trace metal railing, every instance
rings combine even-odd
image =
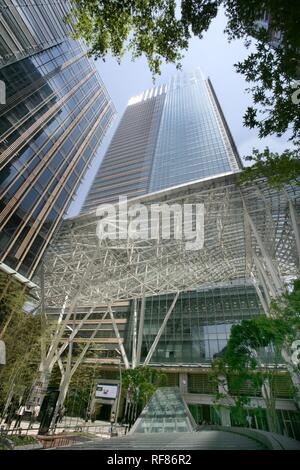
[[[72,423],[59,423],[49,429],[48,436],[64,433],[83,433],[96,435],[99,437],[101,436],[109,438],[115,436],[121,436],[126,434],[127,426],[116,424],[112,426],[108,423],[107,425],[102,423],[81,423],[76,422]],[[0,426],[0,436],[6,437],[16,435],[28,435],[37,436],[38,434],[40,423],[38,422],[32,423],[23,421],[20,427],[14,427],[14,422],[12,422],[10,426],[4,425],[6,424]]]

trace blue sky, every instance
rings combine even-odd
[[[251,153],[252,147],[263,148],[267,145],[274,151],[282,151],[289,146],[285,138],[269,137],[263,140],[258,139],[256,130],[251,130],[244,127],[242,117],[247,107],[251,102],[251,98],[246,92],[247,84],[242,76],[236,73],[234,64],[249,54],[242,41],[234,41],[229,44],[223,32],[226,24],[226,18],[221,11],[202,39],[193,38],[182,62],[182,71],[190,71],[200,66],[205,76],[210,77],[241,157]],[[76,215],[79,211],[96,172],[102,160],[108,145],[130,97],[138,94],[142,91],[153,86],[152,77],[144,57],[132,63],[130,56],[125,56],[120,66],[113,57],[107,57],[106,61],[99,60],[95,62],[98,70],[117,110],[117,115],[86,175],[79,188],[75,199],[68,212],[68,217]],[[166,83],[176,71],[175,65],[163,65],[161,75],[157,77],[156,84]]]

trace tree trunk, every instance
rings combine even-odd
[[[54,428],[56,421],[60,407],[62,407],[66,398],[70,382],[72,376],[70,372],[66,373],[65,373],[61,380],[59,394],[56,404],[55,411],[52,419],[52,423],[51,423]]]
[[[263,384],[262,387],[262,395],[264,399],[266,406],[267,419],[269,427],[270,432],[278,433],[278,435],[281,431],[276,410],[276,399],[274,396],[270,386],[269,379],[266,379]]]

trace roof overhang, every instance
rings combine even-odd
[[[116,301],[213,286],[217,283],[225,283],[238,279],[250,279],[255,269],[253,261],[255,257],[261,258],[263,263],[267,253],[280,279],[297,275],[298,265],[296,240],[289,211],[290,201],[298,210],[300,204],[299,189],[291,186],[282,191],[270,189],[265,180],[259,180],[250,185],[238,186],[236,174],[227,174],[214,178],[210,178],[128,200],[127,211],[140,203],[150,214],[152,204],[204,205],[203,232],[204,246],[199,242],[199,249],[187,250],[186,239],[175,237],[173,229],[170,239],[140,239],[132,237],[124,239],[99,238],[99,223],[103,223],[103,212],[95,211],[65,220],[45,257],[45,303],[50,307],[68,306],[75,298],[83,305],[89,305],[97,303],[112,303]],[[120,204],[114,204],[116,214],[120,209]]]

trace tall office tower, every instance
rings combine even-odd
[[[156,87],[130,99],[126,109],[84,203],[82,212],[93,210],[102,202],[111,202],[117,200],[120,194],[130,198],[204,178],[238,171],[241,166],[236,148],[209,78],[205,81],[199,69],[190,73],[180,73],[170,80],[169,84]]]
[[[70,12],[71,4],[68,0],[48,0],[46,1],[34,0],[27,1],[23,0],[0,0],[0,23],[1,27],[0,46],[0,68],[11,63],[31,55],[37,52],[59,43],[68,38],[68,33],[72,30],[63,19]]]
[[[8,273],[16,271],[18,276],[31,279],[52,236],[69,205],[97,149],[115,114],[114,106],[94,65],[86,56],[86,52],[81,44],[62,37],[59,43],[27,57],[11,63],[0,69],[0,78],[6,85],[6,104],[0,106],[0,268]],[[65,2],[36,2],[35,10],[44,11],[44,7],[55,5],[52,13],[58,21],[58,11]],[[46,16],[50,26],[52,15]],[[39,23],[45,33],[46,28]]]

